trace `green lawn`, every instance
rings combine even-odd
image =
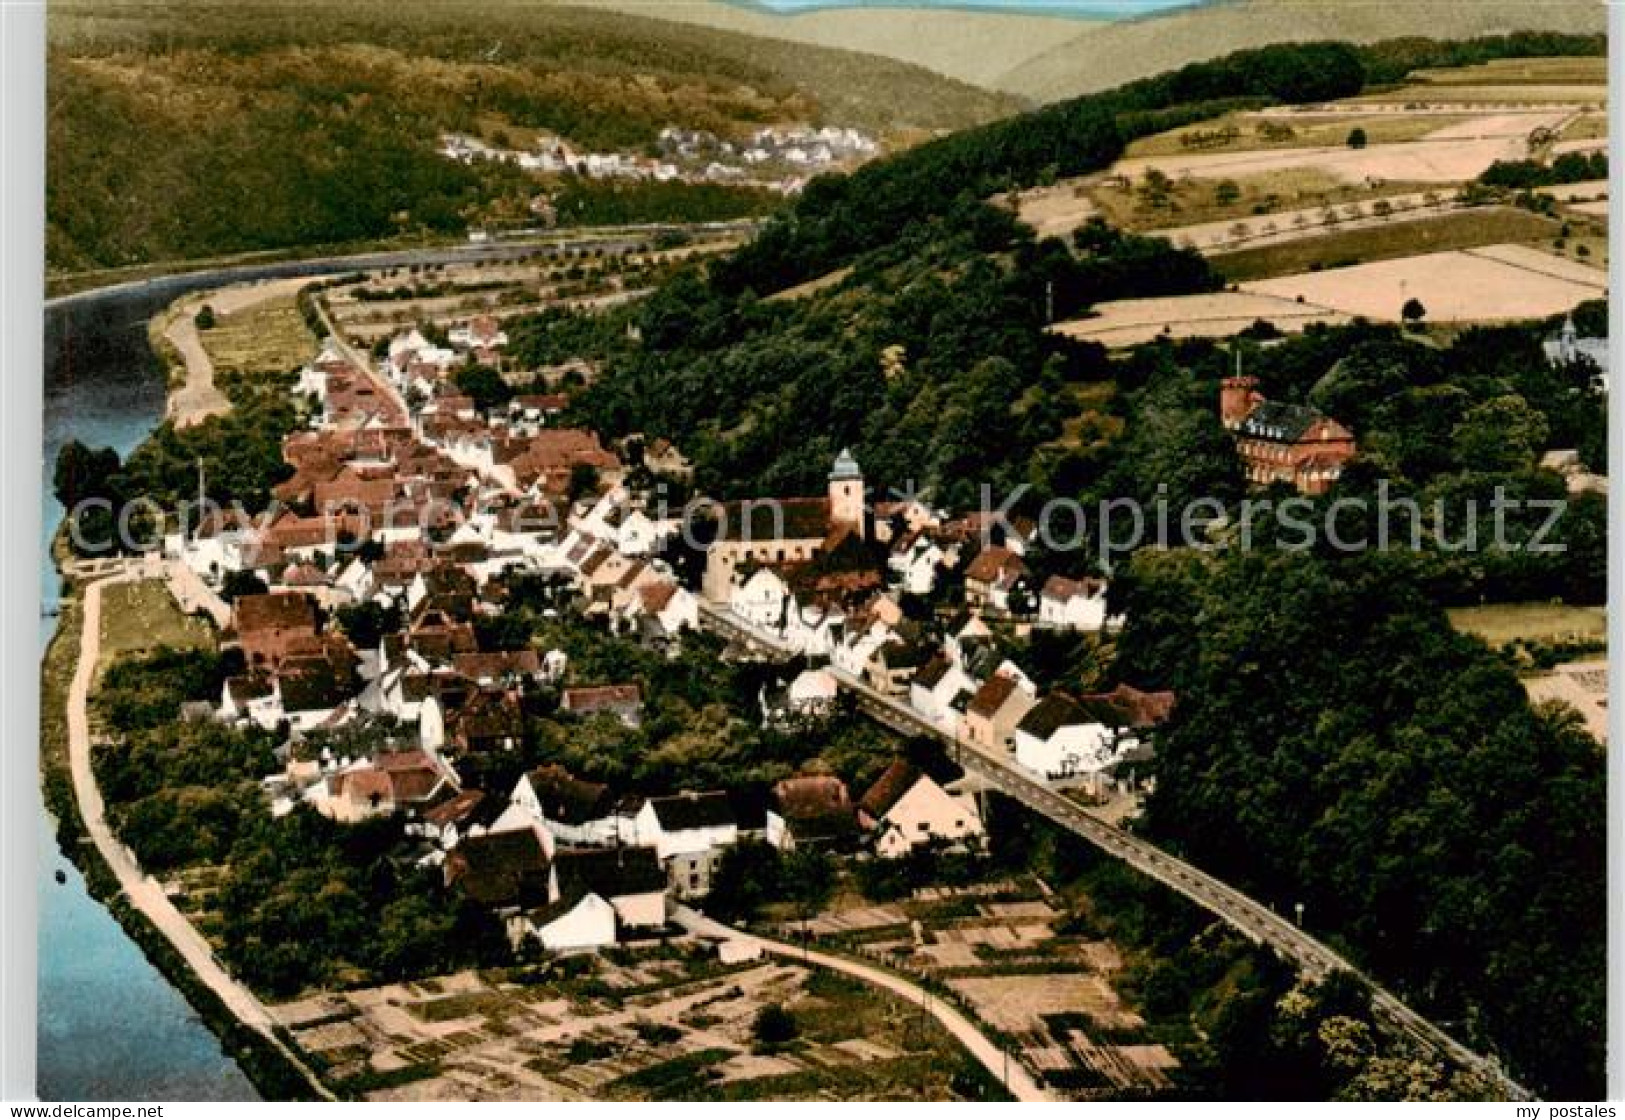
[[[213,634],[207,622],[184,615],[176,605],[165,584],[159,581],[140,581],[112,585],[103,589],[101,619],[102,660],[106,664],[126,654],[146,652],[167,646],[177,648],[207,648],[213,645]]]

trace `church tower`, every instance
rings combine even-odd
[[[831,526],[839,525],[849,527],[862,538],[865,534],[864,482],[860,466],[849,450],[843,449],[835,461],[828,480]]]

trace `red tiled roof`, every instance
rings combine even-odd
[[[296,592],[277,592],[268,594],[244,595],[236,600],[234,611],[236,628],[239,635],[271,630],[306,629],[314,631],[316,623],[316,612],[314,601],[305,594]]]
[[[980,687],[969,702],[968,711],[973,714],[985,718],[991,718],[1001,709],[1018,687],[1017,679],[1007,673],[996,673]]]

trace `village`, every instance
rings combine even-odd
[[[886,860],[927,846],[978,849],[986,833],[974,790],[947,789],[900,757],[871,789],[850,790],[836,776],[808,775],[779,781],[764,805],[722,789],[637,798],[548,765],[524,774],[513,788],[479,789],[459,775],[463,761],[513,749],[524,735],[528,695],[555,688],[562,712],[638,726],[644,697],[638,680],[574,682],[564,651],[481,646],[475,622],[500,615],[514,576],[531,576],[566,594],[585,619],[669,652],[716,617],[753,630],[808,667],[758,698],[762,724],[793,729],[835,710],[841,673],[899,700],[945,735],[1006,756],[1034,777],[1073,789],[1085,800],[1132,799],[1153,748],[1152,733],[1176,698],[1122,684],[1105,693],[1040,692],[1020,666],[998,655],[992,626],[1098,636],[1115,628],[1104,578],[1052,576],[1036,587],[1025,563],[1030,522],[993,544],[980,517],[949,518],[917,501],[869,503],[859,462],[846,451],[831,465],[827,496],[724,504],[696,586],[686,586],[661,555],[683,529],[682,512],[655,509],[651,481],[686,475],[682,454],[665,441],[630,440],[611,450],[593,432],[554,426],[566,396],[528,392],[483,415],[449,377],[464,362],[499,362],[506,337],[494,319],[477,315],[437,348],[415,330],[393,338],[377,375],[332,340],[299,377],[297,389],[311,404],[311,424],[283,443],[293,475],[275,489],[278,509],[269,520],[219,512],[165,541],[172,566],[241,652],[243,671],[227,680],[213,718],[290,735],[286,766],[263,783],[278,816],[303,802],[341,823],[391,817],[430,846],[422,859],[502,918],[512,939],[563,953],[605,947],[631,933],[665,927],[673,902],[703,900],[722,853],[745,836],[788,850],[807,845]],[[411,733],[371,757],[309,756],[297,742],[381,717]],[[925,596],[956,570],[964,589],[946,639],[934,643],[902,607],[904,596]],[[371,603],[396,624],[362,647],[334,623],[340,611]]]
[[[442,136],[440,154],[461,164],[485,160],[503,162],[540,175],[577,175],[587,178],[718,184],[759,188],[785,195],[799,194],[813,174],[856,167],[882,153],[878,141],[851,126],[799,126],[758,128],[745,141],[726,140],[709,131],[669,126],[661,130],[654,155],[580,150],[558,136],[539,137],[531,149],[520,150],[461,133]]]

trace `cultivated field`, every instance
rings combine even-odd
[[[315,355],[319,343],[310,332],[297,305],[297,293],[310,282],[303,279],[289,279],[218,291],[203,298],[216,314],[215,327],[198,332],[201,343],[218,373],[283,372],[296,368]]]
[[[737,244],[729,238],[716,238],[659,251],[646,245],[628,253],[587,247],[540,250],[527,260],[508,263],[474,263],[387,270],[329,290],[323,295],[334,322],[352,342],[366,346],[416,325],[454,326],[476,315],[489,315],[501,320],[553,307],[588,308],[613,304],[644,293],[682,262],[725,251]]]
[[[213,645],[213,634],[207,622],[180,613],[164,582],[155,579],[114,584],[104,589],[101,617],[101,646],[104,665],[126,655],[145,653],[164,647],[182,649],[207,648]]]
[[[1471,249],[1508,243],[1552,240],[1561,233],[1561,223],[1514,207],[1487,207],[1443,214],[1412,213],[1395,215],[1387,219],[1367,218],[1338,225],[1333,233],[1322,225],[1315,236],[1293,238],[1283,233],[1271,243],[1247,246],[1214,258],[1214,266],[1229,280],[1240,281],[1307,273],[1374,261],[1415,256],[1419,253]]]
[[[1152,1033],[1114,986],[1125,965],[1116,947],[1108,941],[1059,932],[1068,912],[1033,882],[1008,881],[967,889],[931,888],[903,901],[878,905],[851,899],[851,905],[819,915],[808,928],[826,946],[833,940],[852,952],[947,986],[967,1013],[1010,1038],[1021,1061],[1044,1078],[1046,1084],[1078,1099],[1165,1090],[1179,1061]],[[786,926],[787,937],[800,927]]]
[[[1243,291],[1280,300],[1293,301],[1380,321],[1398,321],[1404,305],[1413,297],[1421,301],[1431,322],[1497,322],[1526,320],[1562,314],[1582,302],[1606,295],[1607,274],[1587,266],[1522,246],[1498,245],[1477,249],[1435,253],[1243,284]]]
[[[1089,191],[1089,202],[1115,226],[1167,236],[1166,229],[1216,225],[1229,230],[1237,223],[1247,223],[1252,233],[1284,215],[1295,224],[1295,214],[1306,213],[1306,224],[1318,219],[1327,207],[1364,206],[1386,198],[1396,207],[1413,198],[1421,205],[1440,207],[1456,193],[1450,188],[1421,183],[1352,184],[1317,168],[1301,167],[1270,174],[1254,174],[1210,179],[1187,177],[1156,180],[1151,175],[1135,181],[1106,177]]]
[[[1428,191],[1341,203],[1277,211],[1228,219],[1150,230],[1152,235],[1164,238],[1176,244],[1212,253],[1279,244],[1341,231],[1440,216],[1456,208],[1460,201],[1452,191]]]
[[[1315,322],[1337,325],[1349,322],[1350,316],[1312,302],[1273,294],[1243,291],[1111,302],[1097,305],[1095,316],[1056,324],[1050,329],[1070,337],[1097,342],[1111,348],[1126,348],[1159,338],[1225,338],[1263,321],[1286,333],[1298,333]]]
[[[1086,179],[1070,179],[1051,185],[993,197],[993,203],[1012,207],[1021,221],[1034,228],[1040,237],[1065,236],[1102,212],[1091,198],[1091,192]]]
[[[1498,112],[1453,123],[1429,131],[1417,139],[1400,143],[1371,143],[1357,150],[1344,143],[1319,147],[1297,147],[1268,150],[1165,155],[1122,159],[1112,172],[1138,182],[1152,169],[1174,178],[1219,179],[1311,168],[1350,183],[1401,181],[1424,183],[1459,183],[1475,178],[1496,161],[1522,159],[1529,154],[1529,135],[1537,129],[1558,129],[1571,114],[1570,110],[1556,109],[1544,112],[1520,113]]]
[[[1424,112],[1399,113],[1362,111],[1349,113],[1344,106],[1309,109],[1294,107],[1235,113],[1184,128],[1136,140],[1124,154],[1129,158],[1184,156],[1199,153],[1205,146],[1226,152],[1275,151],[1298,148],[1320,148],[1344,145],[1352,128],[1363,128],[1371,144],[1399,143],[1421,139],[1447,125],[1473,121],[1473,115]]]

